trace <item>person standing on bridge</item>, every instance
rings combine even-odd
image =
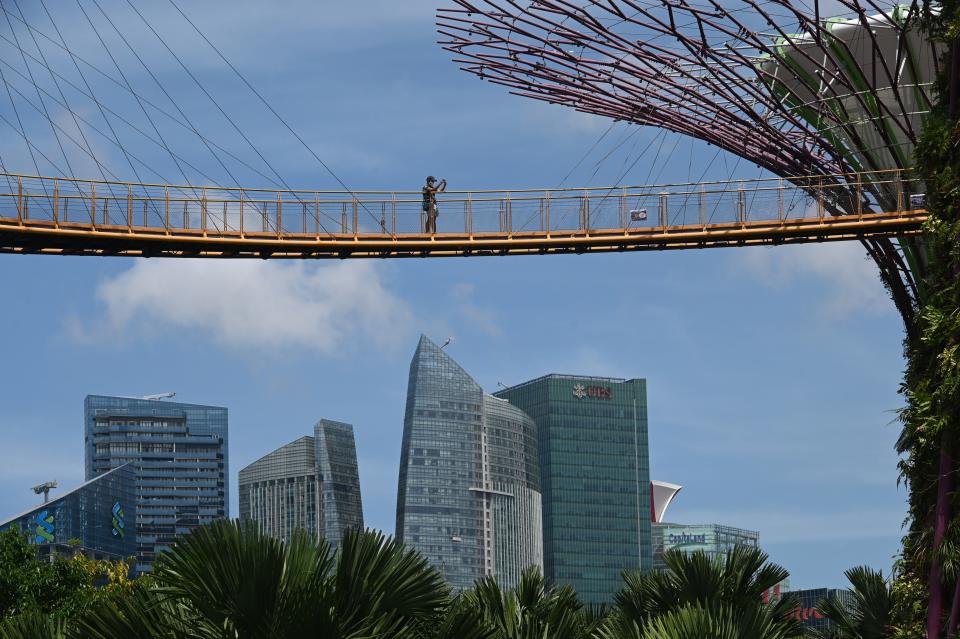
[[[423,197],[422,204],[422,210],[426,214],[425,225],[425,233],[436,234],[436,224],[438,213],[437,201],[436,194],[445,191],[447,184],[446,180],[442,179],[438,184],[435,176],[427,176],[426,183],[422,190]]]

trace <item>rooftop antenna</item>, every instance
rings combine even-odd
[[[176,392],[168,392],[157,394],[144,396],[140,397],[141,400],[152,401],[159,401],[159,400],[172,398],[176,396]]]
[[[445,348],[453,342],[454,338],[449,336],[441,347],[441,350]]]
[[[49,492],[53,489],[58,487],[58,484],[56,480],[52,480],[44,483],[33,487],[32,489],[34,493],[38,495],[43,494],[44,500],[43,499],[44,504],[48,503],[49,497]]]

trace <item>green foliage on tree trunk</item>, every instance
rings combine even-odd
[[[925,254],[922,288],[925,293],[913,332],[916,337],[905,342],[906,370],[901,392],[906,402],[900,416],[904,428],[897,449],[903,456],[900,466],[901,476],[909,489],[909,517],[896,589],[901,596],[893,636],[899,639],[927,636],[927,608],[942,599],[941,629],[945,628],[953,603],[956,582],[960,574],[960,525],[946,525],[960,513],[960,506],[954,489],[958,484],[954,475],[960,455],[960,123],[957,104],[950,101],[960,99],[954,80],[954,49],[960,30],[960,2],[954,0],[924,7],[924,26],[930,40],[946,44],[948,52],[941,61],[937,92],[938,102],[928,117],[916,149],[915,164],[926,189],[927,207],[931,215],[924,238]],[[942,543],[937,544],[936,535],[942,535]]]

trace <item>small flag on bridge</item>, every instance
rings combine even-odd
[[[631,221],[646,221],[648,218],[647,209],[643,209],[631,210],[630,215]]]

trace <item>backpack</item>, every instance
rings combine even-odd
[[[436,205],[436,197],[434,193],[430,191],[426,186],[422,190],[423,195],[422,204],[422,210],[429,213],[431,205]]]

